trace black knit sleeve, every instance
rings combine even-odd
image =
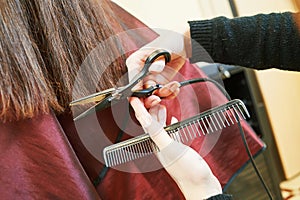
[[[293,18],[293,14],[289,12],[283,13],[261,14],[249,17],[242,17],[230,19],[224,17],[220,17],[209,20],[189,21],[192,43],[192,57],[190,58],[191,62],[195,62],[202,61],[201,55],[203,55],[203,47],[208,53],[214,62],[236,65],[260,69],[275,68],[290,70],[300,71],[300,39],[299,30]]]
[[[233,200],[232,196],[227,194],[220,194],[215,196],[214,196],[207,199],[208,200]]]

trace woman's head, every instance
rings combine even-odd
[[[3,120],[13,120],[22,118],[31,117],[37,114],[47,112],[52,108],[57,111],[61,111],[67,106],[71,99],[73,86],[77,71],[84,60],[93,49],[102,41],[115,34],[115,30],[120,29],[116,21],[107,1],[74,1],[68,0],[54,1],[50,0],[46,1],[17,0],[13,1],[2,1],[0,19],[0,33],[1,39],[0,50],[1,67],[0,76],[1,80],[0,97],[1,98],[0,117]],[[126,69],[122,57],[123,53],[117,41],[111,43],[110,48],[106,48],[99,52],[98,56],[94,57],[94,71],[86,72],[86,80],[75,80],[85,82],[89,81],[98,86],[96,89],[101,90],[115,85]],[[79,92],[75,93],[75,97],[80,97],[87,94],[88,90],[84,88]],[[119,58],[108,67],[104,65],[106,59],[113,59]],[[105,74],[100,79],[97,75],[105,68],[107,69]]]

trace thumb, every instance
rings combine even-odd
[[[133,109],[134,109],[135,115],[137,119],[140,123],[141,125],[144,129],[146,131],[145,129],[148,127],[150,127],[152,123],[152,117],[148,112],[145,107],[144,104],[139,98],[135,97],[130,97],[129,100],[130,103]]]
[[[164,129],[164,126],[166,126],[166,120],[167,116],[166,111],[166,107],[162,105],[159,104],[155,106],[151,108],[150,108],[149,112],[151,115],[153,120],[151,126],[150,126],[147,128],[146,129],[149,134],[151,138],[154,142],[159,148],[161,150],[163,149],[170,144],[173,140]]]
[[[135,97],[131,97],[129,100],[131,105],[133,108],[135,112],[135,116],[142,126],[145,132],[149,134],[149,135],[153,141],[158,147],[160,149],[162,149],[168,145],[173,141],[171,138],[163,128],[165,123],[166,113],[166,109],[164,106],[160,105],[155,106],[151,108],[149,112],[145,108],[143,103],[139,98]]]

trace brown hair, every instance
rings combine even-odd
[[[9,120],[15,120],[34,116],[40,113],[49,112],[50,109],[60,112],[67,107],[72,98],[72,91],[75,98],[82,97],[90,92],[85,82],[98,85],[94,90],[102,90],[116,85],[120,78],[126,71],[124,64],[124,54],[119,42],[115,39],[110,43],[109,48],[101,48],[91,63],[93,70],[85,72],[85,78],[76,81],[82,82],[82,88],[74,93],[73,86],[78,70],[80,66],[88,55],[99,43],[114,35],[116,30],[120,29],[112,12],[107,1],[95,1],[91,0],[79,1],[64,0],[56,1],[48,0],[44,1],[18,0],[13,1],[7,0],[7,2],[2,1],[0,19],[1,17],[0,28],[1,43],[0,58],[1,65],[0,74],[0,99],[1,97],[0,117],[2,121]],[[115,60],[108,67],[106,60]],[[106,70],[103,76],[99,77],[103,70]]]

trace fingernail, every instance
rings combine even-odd
[[[169,90],[173,93],[180,87],[180,84],[178,82],[174,82],[174,84],[173,82]]]
[[[180,86],[178,82],[173,82],[175,83],[172,83],[168,85],[167,85],[160,89],[160,91],[159,91],[162,96],[166,96],[171,94],[169,93],[174,93],[179,87]]]

